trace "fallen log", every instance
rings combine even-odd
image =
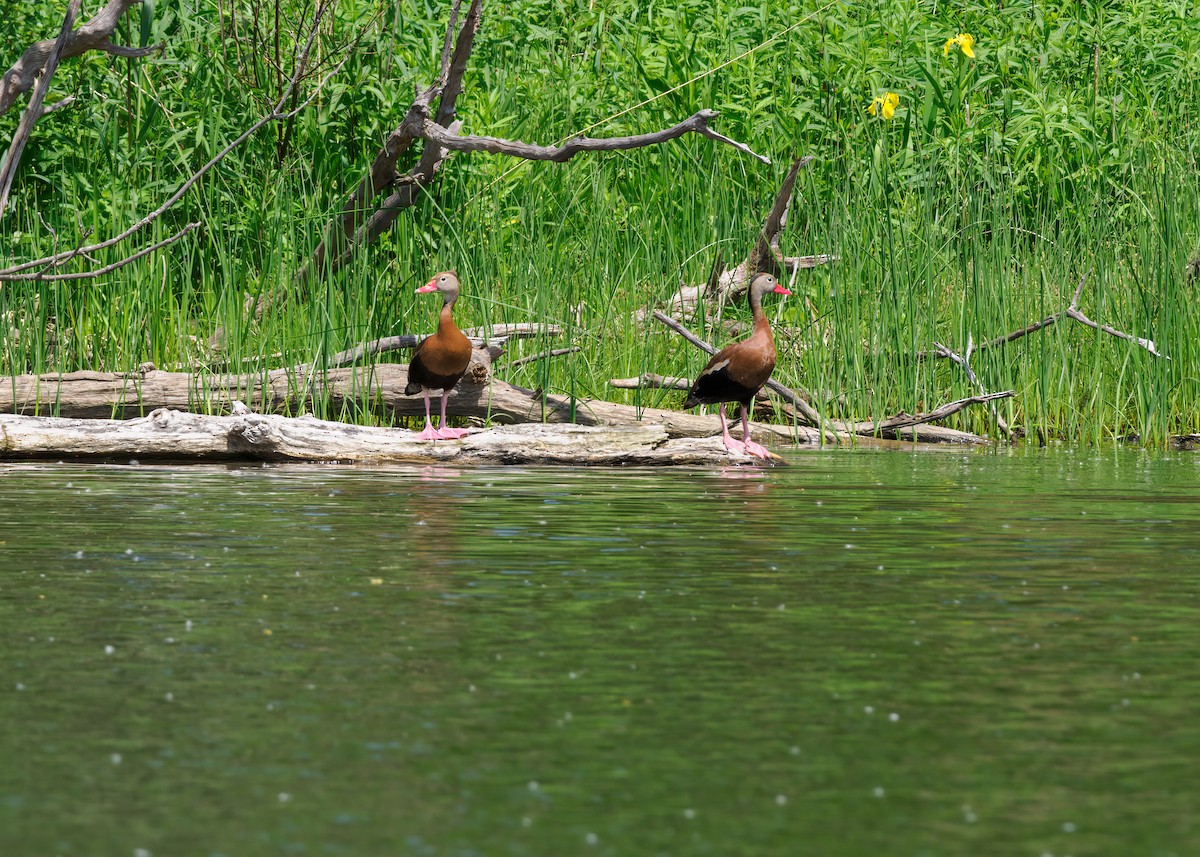
[[[477,430],[456,441],[422,441],[414,431],[360,426],[305,417],[297,418],[249,413],[244,405],[225,416],[202,415],[163,408],[129,421],[0,415],[0,459],[62,458],[111,460],[146,459],[195,462],[242,460],[285,462],[462,463],[547,464],[601,466],[721,465],[756,464],[761,460],[725,448],[719,438],[669,438],[665,427],[658,425],[611,427],[533,424]],[[783,462],[775,455],[768,463]]]
[[[316,371],[300,366],[253,373],[224,375],[169,372],[153,369],[132,373],[75,372],[58,375],[14,375],[0,382],[0,413],[98,419],[132,419],[162,408],[184,411],[227,412],[240,400],[259,413],[301,414],[321,402],[328,412],[351,415],[368,412],[384,418],[425,416],[422,398],[404,395],[408,367],[392,363]],[[719,430],[715,417],[580,398],[538,393],[489,378],[487,352],[477,348],[471,366],[448,400],[448,414],[500,423],[549,422],[598,426],[661,425],[670,437],[709,437]],[[752,436],[762,444],[772,440],[815,445],[820,435],[814,428],[753,424]]]

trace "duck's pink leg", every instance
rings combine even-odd
[[[731,451],[746,452],[746,447],[743,443],[734,439],[729,432],[726,419],[726,407],[724,402],[719,405],[719,413],[722,431],[722,438],[725,447]]]
[[[436,440],[440,437],[437,431],[433,427],[430,414],[430,398],[428,390],[423,390],[426,420],[426,426],[424,430],[416,435],[418,440]]]
[[[748,417],[748,410],[744,403],[741,407],[741,418],[743,430],[743,442],[745,451],[749,454],[760,458],[767,459],[771,455],[766,448],[752,441]]]
[[[438,436],[442,439],[458,439],[468,434],[469,430],[465,429],[449,428],[446,423],[446,417],[447,397],[448,393],[444,391],[441,398],[440,413],[441,418],[439,428],[437,432]]]

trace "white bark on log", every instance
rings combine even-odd
[[[163,408],[136,420],[92,420],[0,415],[0,459],[59,458],[194,461],[251,460],[290,462],[333,461],[341,462],[486,463],[608,466],[627,465],[705,465],[756,464],[761,460],[724,448],[719,438],[670,439],[664,426],[591,427],[575,425],[521,425],[473,431],[459,441],[422,441],[413,431],[358,426],[339,422],[246,413],[215,417]]]

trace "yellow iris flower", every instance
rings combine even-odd
[[[959,47],[964,55],[974,60],[975,56],[973,49],[974,39],[970,33],[959,33],[957,36],[947,40],[944,45],[944,56],[947,56],[954,47]]]
[[[893,118],[896,108],[900,102],[899,96],[893,92],[889,92],[884,95],[875,97],[868,109],[872,116],[882,114],[883,118],[889,120]]]

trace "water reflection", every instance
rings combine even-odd
[[[921,455],[846,453],[797,456],[789,469],[709,471],[305,467],[203,468],[6,467],[0,486],[0,759],[0,854],[182,853],[318,853],[790,853],[801,840],[815,853],[1191,853],[1194,849],[1194,658],[1199,458],[1134,455],[984,453]]]

